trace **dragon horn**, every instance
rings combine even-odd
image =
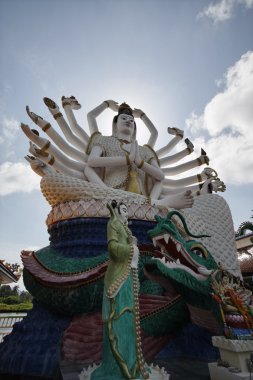
[[[177,211],[172,211],[168,213],[166,219],[172,219],[170,218],[174,215],[177,215],[180,219],[181,220],[185,230],[188,235],[192,237],[198,238],[207,237],[212,237],[209,235],[195,235],[191,233],[190,232],[188,229],[187,225],[182,214],[181,214]]]
[[[160,216],[156,215],[155,216],[155,220],[159,223],[162,219]]]

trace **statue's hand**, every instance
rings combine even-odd
[[[49,109],[54,110],[58,112],[59,110],[59,108],[57,104],[51,99],[47,97],[44,97],[43,100],[45,104]]]
[[[216,179],[218,177],[218,173],[213,169],[209,167],[208,167],[204,168],[204,169],[201,174],[207,175],[205,176],[208,178],[212,178]]]
[[[224,192],[226,189],[226,187],[223,181],[222,181],[219,178],[212,180],[211,184],[213,193],[214,192],[219,192],[217,191]]]
[[[167,129],[168,133],[172,135],[179,136],[182,138],[183,138],[184,132],[184,131],[177,128],[172,128],[168,127]]]
[[[105,102],[108,104],[110,109],[116,112],[118,112],[119,107],[118,103],[112,100],[106,100]]]
[[[29,106],[26,106],[26,110],[28,115],[35,124],[39,125],[39,124],[43,119],[42,117],[34,113],[35,112],[30,111]]]
[[[141,115],[142,117],[145,113],[140,109],[138,109],[134,108],[133,112],[133,116],[136,118],[141,118]]]
[[[30,111],[29,106],[26,106],[26,110],[28,115],[36,125],[37,125],[41,128],[43,129],[46,125],[50,125],[48,121],[43,119],[42,117],[38,115],[33,112]]]
[[[210,193],[215,192],[217,193],[218,191],[223,192],[226,190],[226,187],[223,181],[222,181],[218,178],[213,178],[215,177],[207,179],[204,183],[203,183],[201,191],[200,189],[200,194],[206,194]]]
[[[46,164],[39,159],[35,157],[27,155],[25,158],[29,163],[33,171],[40,176],[42,176],[42,178],[45,174],[45,170],[47,166]]]
[[[74,110],[79,110],[81,108],[81,104],[79,104],[78,100],[73,96],[68,97],[62,96],[62,105],[63,107],[67,105],[71,105],[69,106]]]

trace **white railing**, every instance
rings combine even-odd
[[[4,336],[8,335],[12,330],[15,323],[20,321],[28,314],[24,312],[7,312],[5,313],[0,313],[0,344],[3,340]]]

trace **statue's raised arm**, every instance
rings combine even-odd
[[[156,128],[149,118],[147,116],[141,109],[136,109],[136,107],[133,111],[133,116],[141,119],[148,129],[150,131],[151,135],[147,143],[151,148],[154,148],[154,146],[156,142],[158,136],[158,132]]]
[[[96,107],[87,114],[87,118],[90,132],[91,135],[96,132],[99,132],[99,130],[96,119],[98,116],[108,108],[109,108],[113,111],[118,112],[119,105],[118,104],[118,103],[112,100],[105,100],[105,101],[100,104],[100,105]]]

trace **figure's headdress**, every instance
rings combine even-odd
[[[123,114],[125,114],[133,116],[133,111],[130,106],[126,103],[125,102],[123,103],[119,106],[118,113],[118,115]]]
[[[112,200],[110,204],[109,202],[107,205],[108,210],[109,209],[111,217],[111,221],[114,221],[119,220],[119,215],[121,214],[120,210],[120,206],[123,205],[125,205],[125,203],[121,201],[118,204],[116,200]],[[117,213],[116,211],[117,209]]]

